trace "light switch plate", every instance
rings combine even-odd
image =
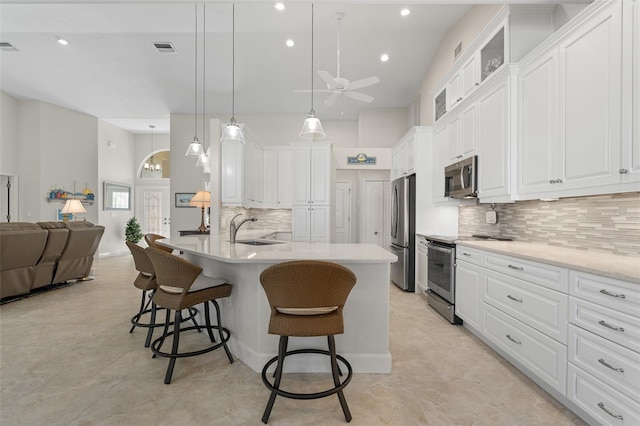
[[[486,212],[486,216],[485,220],[487,224],[496,224],[497,222],[497,215],[496,211],[492,210]]]

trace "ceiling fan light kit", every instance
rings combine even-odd
[[[313,51],[314,43],[313,45],[314,23],[314,4],[311,2],[311,108],[309,114],[305,120],[302,129],[300,133],[300,137],[306,139],[318,139],[326,136],[322,127],[322,125],[315,113],[313,105],[313,77],[314,73],[313,60]]]
[[[221,141],[227,141],[239,143],[245,143],[244,135],[241,128],[236,124],[235,115],[235,4],[232,4],[232,115],[230,121],[226,126],[221,137]]]

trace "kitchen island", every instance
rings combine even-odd
[[[349,296],[343,312],[345,327],[344,334],[336,336],[337,351],[351,363],[355,372],[368,373],[390,373],[392,362],[389,346],[389,278],[390,264],[398,260],[396,256],[375,244],[346,244],[283,242],[268,245],[230,244],[228,234],[188,236],[162,240],[158,243],[182,251],[184,258],[203,268],[203,274],[223,279],[234,286],[232,295],[220,302],[223,325],[231,331],[230,349],[235,356],[255,371],[260,372],[267,361],[277,354],[278,336],[268,334],[270,307],[259,280],[262,271],[273,264],[294,260],[322,260],[338,263],[352,270],[357,278],[357,282]],[[330,372],[328,359],[320,355],[304,355],[290,358],[285,365],[285,372]],[[326,337],[302,338],[291,337],[289,341],[289,350],[308,347],[326,349],[327,342]],[[238,241],[251,235],[239,233]]]

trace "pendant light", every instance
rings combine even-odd
[[[302,129],[299,136],[306,139],[316,139],[325,137],[326,135],[323,130],[322,125],[315,113],[313,106],[313,78],[314,74],[313,59],[313,51],[314,15],[314,6],[312,2],[311,7],[311,108],[308,116],[304,121]]]
[[[221,141],[230,141],[238,143],[245,143],[244,137],[241,128],[236,124],[235,115],[235,4],[232,4],[232,115],[230,121],[224,129]]]
[[[198,76],[197,67],[198,60],[197,62],[198,55],[197,44],[198,32],[197,28],[198,18],[198,4],[196,4],[195,7],[195,74],[194,85],[195,89],[194,96],[194,105],[195,115],[194,113],[195,120],[194,131],[195,135],[193,141],[189,145],[185,154],[185,156],[192,157],[197,157],[204,151],[202,145],[199,141],[197,135],[197,119],[198,115],[197,106],[197,74]]]
[[[203,91],[202,99],[203,103],[202,113],[203,139],[203,149],[199,155],[196,163],[196,167],[203,167],[203,172],[207,173],[208,169],[210,174],[210,160],[208,155],[209,151],[204,149],[204,146],[206,142],[206,71],[206,3],[203,6],[203,71],[202,79]]]

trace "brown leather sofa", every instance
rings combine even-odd
[[[35,224],[22,222],[0,224],[0,298],[26,294],[33,290],[47,285],[85,278],[89,275],[95,254],[104,231],[104,226],[97,226],[85,221],[75,222],[39,222]]]

